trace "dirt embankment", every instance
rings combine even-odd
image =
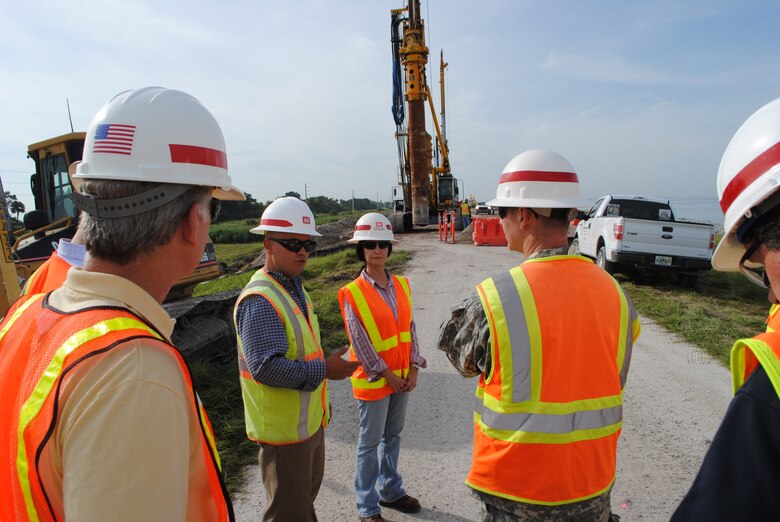
[[[414,251],[414,258],[406,273],[412,284],[415,318],[423,356],[427,358],[428,368],[420,372],[419,383],[410,400],[399,463],[407,491],[421,500],[423,511],[413,516],[385,509],[382,514],[391,521],[431,520],[452,521],[479,521],[481,508],[463,483],[471,461],[473,400],[476,381],[461,378],[450,365],[443,353],[434,348],[440,323],[448,317],[450,306],[465,297],[481,279],[519,263],[522,258],[503,247],[476,247],[467,243],[441,244],[436,232],[399,235],[399,248]],[[730,379],[726,370],[703,352],[681,341],[644,318],[643,332],[634,352],[625,393],[623,434],[619,445],[617,480],[612,494],[613,510],[625,521],[667,521],[692,481],[730,399]],[[326,430],[326,476],[315,505],[320,521],[356,520],[354,492],[355,448],[358,429],[357,408],[347,381],[331,383],[331,398],[334,414],[332,423]],[[244,492],[235,498],[236,515],[239,521],[258,520],[264,497],[258,466],[251,467]]]

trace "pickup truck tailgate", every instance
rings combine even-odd
[[[704,224],[677,222],[668,222],[623,218],[623,240],[619,247],[620,251],[628,253],[651,253],[678,257],[697,258],[707,260],[711,258],[712,252],[709,248],[712,230],[712,226]]]

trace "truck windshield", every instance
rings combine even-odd
[[[621,217],[661,221],[674,221],[674,217],[671,209],[668,203],[661,203],[653,201],[628,199],[614,199],[607,204],[606,215],[612,217]]]

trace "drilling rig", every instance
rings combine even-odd
[[[458,191],[457,180],[452,176],[446,139],[446,128],[442,131],[437,118],[426,76],[429,51],[425,43],[425,33],[424,22],[420,15],[420,0],[409,0],[406,8],[391,10],[391,41],[393,61],[393,115],[396,125],[396,137],[399,161],[399,188],[395,191],[396,209],[404,213],[403,230],[409,230],[412,226],[426,226],[436,222],[438,212],[442,210],[457,210]],[[426,130],[426,100],[434,124],[436,135],[435,148],[432,139]],[[444,124],[444,71],[447,65],[444,61],[442,50],[440,71],[442,118]]]

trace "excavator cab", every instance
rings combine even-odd
[[[28,156],[35,162],[35,173],[31,177],[31,188],[35,202],[35,209],[26,213],[24,219],[24,229],[14,232],[15,240],[12,250],[18,274],[25,281],[49,257],[61,238],[71,238],[75,234],[79,215],[73,196],[74,191],[68,172],[69,164],[82,159],[86,132],[73,132],[29,145]],[[168,301],[189,296],[197,283],[214,279],[220,275],[213,244],[209,240],[199,264],[194,272],[176,284],[169,295]]]

